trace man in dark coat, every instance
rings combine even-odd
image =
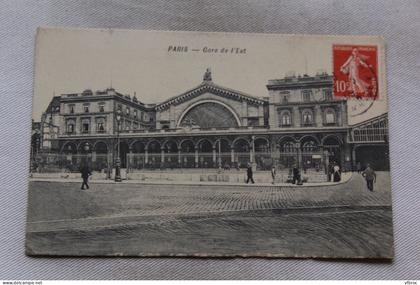
[[[362,174],[365,179],[367,184],[367,188],[372,192],[373,192],[374,183],[376,183],[376,175],[375,171],[371,168],[369,164],[368,163],[366,168],[362,173]]]
[[[88,180],[89,176],[92,175],[90,170],[88,166],[86,165],[84,165],[81,169],[81,176],[83,180],[83,182],[81,188],[83,190],[85,190],[84,186],[86,185],[86,188],[89,189]]]
[[[335,164],[334,162],[330,162],[327,167],[327,180],[328,182],[332,181],[332,176],[334,172],[334,164]]]
[[[255,183],[253,179],[253,173],[252,166],[249,162],[247,168],[247,179],[246,184],[247,182],[247,185],[250,180],[253,184]]]
[[[273,165],[271,170],[272,184],[275,184],[276,176],[276,170],[275,165]]]
[[[292,172],[293,176],[293,184],[298,184],[300,181],[300,172],[298,168],[296,167],[298,166],[294,166],[292,171],[293,173]]]

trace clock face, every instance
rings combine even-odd
[[[365,113],[371,108],[374,102],[374,100],[356,99],[349,99],[348,102],[349,112],[349,116],[352,117],[353,117],[364,114]]]

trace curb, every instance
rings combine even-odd
[[[278,183],[274,184],[268,183],[258,183],[252,184],[240,183],[218,182],[191,182],[159,181],[153,181],[131,180],[124,180],[121,182],[116,182],[112,180],[90,180],[89,183],[94,184],[128,184],[151,185],[168,185],[201,186],[228,186],[251,187],[288,187],[293,188],[302,187],[306,188],[307,187],[335,186],[347,183],[352,179],[353,173],[347,177],[339,182],[330,182],[312,183],[308,183],[301,185],[297,185],[286,183]],[[64,183],[81,183],[81,179],[65,179],[43,178],[29,178],[29,182],[41,182]]]

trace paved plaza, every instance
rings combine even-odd
[[[70,182],[65,183],[40,181],[31,181],[28,214],[28,254],[76,255],[143,255],[188,256],[192,255],[207,256],[273,256],[320,257],[324,256],[385,258],[391,256],[392,232],[391,197],[388,171],[378,175],[374,193],[368,191],[360,174],[355,173],[347,182],[328,186],[283,186],[175,185],[160,185],[128,183],[115,184],[103,183],[93,183],[88,191],[80,191],[80,183]]]

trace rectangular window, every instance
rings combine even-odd
[[[104,105],[100,104],[102,105],[99,105],[99,112],[104,112]]]
[[[324,96],[324,100],[328,101],[331,100],[332,100],[332,90],[330,89],[325,89],[323,92]]]
[[[74,112],[74,105],[69,105],[69,113],[73,114]]]
[[[134,117],[136,120],[137,116],[137,110],[134,110]]]
[[[82,132],[84,133],[88,133],[89,131],[89,123],[83,123],[82,126]]]
[[[259,126],[259,118],[248,118],[248,126]]]
[[[103,122],[99,122],[98,124],[97,122],[97,129],[99,133],[101,133],[105,132],[104,122],[103,124]]]
[[[122,111],[122,105],[120,104],[118,104],[117,107],[118,110]]]
[[[280,99],[283,104],[287,104],[289,102],[290,92],[288,91],[282,91],[278,94],[280,94]]]
[[[130,114],[130,110],[128,106],[126,109],[126,115],[129,115]]]
[[[85,113],[89,113],[89,107],[90,106],[86,105],[84,107],[83,105],[84,111]]]

